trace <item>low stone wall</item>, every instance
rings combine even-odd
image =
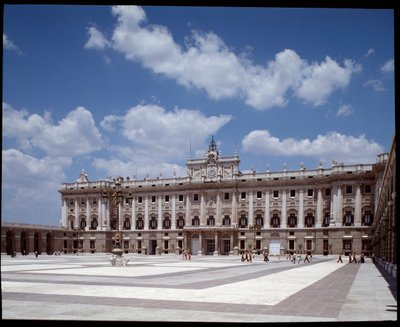
[[[381,259],[382,258],[377,258],[379,259],[376,259],[377,264],[390,274],[393,278],[397,280],[397,265]]]

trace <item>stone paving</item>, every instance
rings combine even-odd
[[[387,279],[368,257],[363,264],[348,263],[346,258],[339,264],[334,256],[313,256],[311,263],[292,263],[284,257],[270,257],[270,262],[264,263],[261,256],[255,257],[252,262],[241,262],[240,256],[192,256],[192,261],[173,254],[156,256],[132,254],[124,255],[130,260],[127,266],[117,267],[110,264],[111,255],[105,254],[67,255],[53,256],[41,255],[37,258],[33,255],[12,257],[1,254],[2,320],[58,320],[191,322],[287,322],[378,321],[397,322],[397,293],[392,291],[397,288],[396,279]]]

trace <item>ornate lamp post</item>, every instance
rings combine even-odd
[[[121,236],[119,218],[120,213],[119,210],[119,206],[122,202],[123,201],[123,197],[121,189],[121,185],[122,177],[117,177],[115,184],[116,185],[116,189],[112,196],[115,206],[116,204],[117,212],[117,216],[116,231],[114,237],[115,245],[112,251],[112,252],[115,256],[116,262],[115,260],[115,265],[123,265],[122,255],[123,251],[121,247]]]

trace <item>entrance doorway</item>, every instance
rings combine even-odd
[[[154,255],[156,254],[157,240],[150,240],[149,243],[149,251],[150,249],[149,253],[150,255]]]
[[[223,245],[222,249],[223,249],[221,254],[224,255],[229,255],[230,250],[231,252],[230,240],[228,239],[224,239],[223,241]]]
[[[272,239],[270,243],[269,252],[270,255],[280,255],[280,240],[276,239]]]
[[[197,255],[199,250],[200,250],[200,242],[199,238],[194,236],[193,238],[192,236],[192,255]]]
[[[207,239],[207,241],[206,254],[211,255],[213,255],[215,250],[215,239]]]

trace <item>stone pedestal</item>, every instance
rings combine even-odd
[[[214,257],[215,256],[218,256],[219,254],[219,250],[218,252],[217,250],[213,252]]]
[[[198,255],[203,255],[203,251],[202,250],[198,250]]]
[[[175,255],[180,255],[180,249],[181,251],[180,247],[176,247],[175,250]]]
[[[158,247],[156,247],[155,251],[156,255],[160,255],[160,248]]]
[[[123,257],[123,250],[119,248],[116,248],[112,250],[112,252],[113,254],[111,259],[110,260],[112,266],[125,266],[128,264],[129,260],[129,259]]]
[[[233,254],[235,255],[239,255],[239,249],[236,245],[233,249]]]

